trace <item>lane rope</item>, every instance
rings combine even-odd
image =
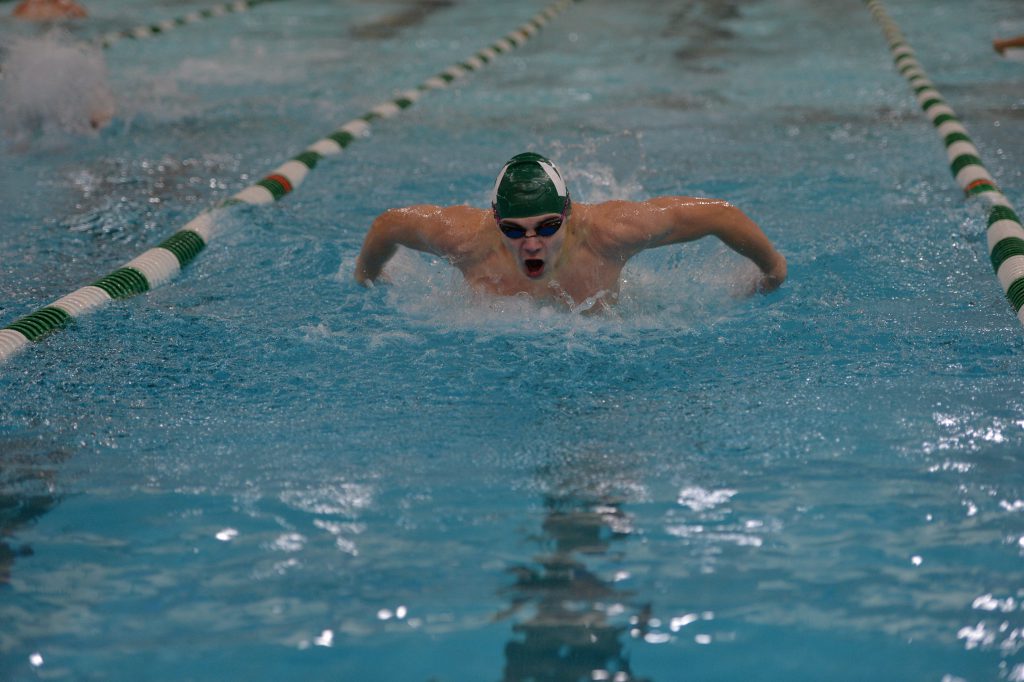
[[[880,0],[867,0],[867,6],[886,37],[897,69],[909,83],[922,109],[936,129],[944,144],[953,177],[968,198],[981,200],[988,210],[986,234],[990,261],[1007,298],[1021,323],[1024,324],[1024,228],[1012,204],[999,188],[992,175],[984,166],[979,153],[962,122],[929,79],[898,26],[888,15]]]
[[[107,49],[124,39],[141,40],[166,33],[180,27],[196,23],[207,19],[221,17],[231,14],[245,12],[259,5],[274,1],[275,0],[235,0],[217,5],[201,10],[194,11],[180,17],[165,20],[152,24],[136,26],[132,28],[109,32],[92,41],[91,44],[102,49]],[[3,73],[3,67],[0,63],[0,78]]]
[[[141,40],[166,33],[180,27],[196,23],[207,19],[221,17],[231,14],[244,12],[273,0],[236,0],[231,2],[226,2],[201,10],[194,11],[180,17],[161,21],[156,23],[107,33],[99,37],[94,43],[100,47],[106,49],[118,42],[127,39]]]
[[[518,28],[461,62],[456,63],[415,87],[375,106],[367,113],[342,125],[275,169],[261,180],[201,213],[164,241],[104,277],[65,296],[13,322],[0,330],[0,363],[5,361],[24,347],[66,327],[76,319],[116,299],[132,297],[168,283],[205,248],[214,235],[217,218],[227,209],[236,204],[263,205],[273,203],[296,189],[320,160],[335,156],[357,139],[368,136],[372,122],[391,118],[411,106],[431,91],[444,89],[503,55],[521,46],[577,0],[557,0]]]

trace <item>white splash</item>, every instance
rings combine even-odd
[[[738,491],[731,489],[708,490],[698,486],[691,486],[682,489],[679,493],[677,503],[694,511],[704,511],[728,502]]]
[[[93,134],[111,121],[116,109],[114,97],[109,85],[105,60],[99,48],[76,43],[64,31],[54,29],[40,38],[22,38],[11,40],[2,68],[4,77],[0,84],[0,112],[6,134],[20,143],[35,135],[52,133]]]

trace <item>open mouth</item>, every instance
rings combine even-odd
[[[538,277],[543,273],[544,267],[544,261],[541,259],[527,259],[523,262],[526,269],[526,274],[530,277]]]

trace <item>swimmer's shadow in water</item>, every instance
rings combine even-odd
[[[1,439],[0,444],[0,586],[9,582],[13,565],[17,558],[31,557],[35,553],[29,545],[13,543],[7,540],[20,530],[30,525],[59,504],[61,498],[52,492],[56,475],[56,467],[70,457],[70,451],[60,448],[48,448],[39,453],[39,445],[34,440],[20,439]]]
[[[396,13],[387,15],[375,21],[353,27],[350,32],[353,37],[361,39],[371,39],[380,40],[394,38],[403,30],[421,24],[432,14],[440,10],[446,9],[454,5],[453,0],[418,0],[409,7]]]

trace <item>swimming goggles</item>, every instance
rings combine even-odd
[[[546,220],[533,228],[536,235],[540,237],[549,237],[557,233],[563,224],[563,217],[559,217]],[[526,236],[528,229],[518,225],[510,224],[499,222],[498,227],[507,238],[515,240],[521,239]]]

